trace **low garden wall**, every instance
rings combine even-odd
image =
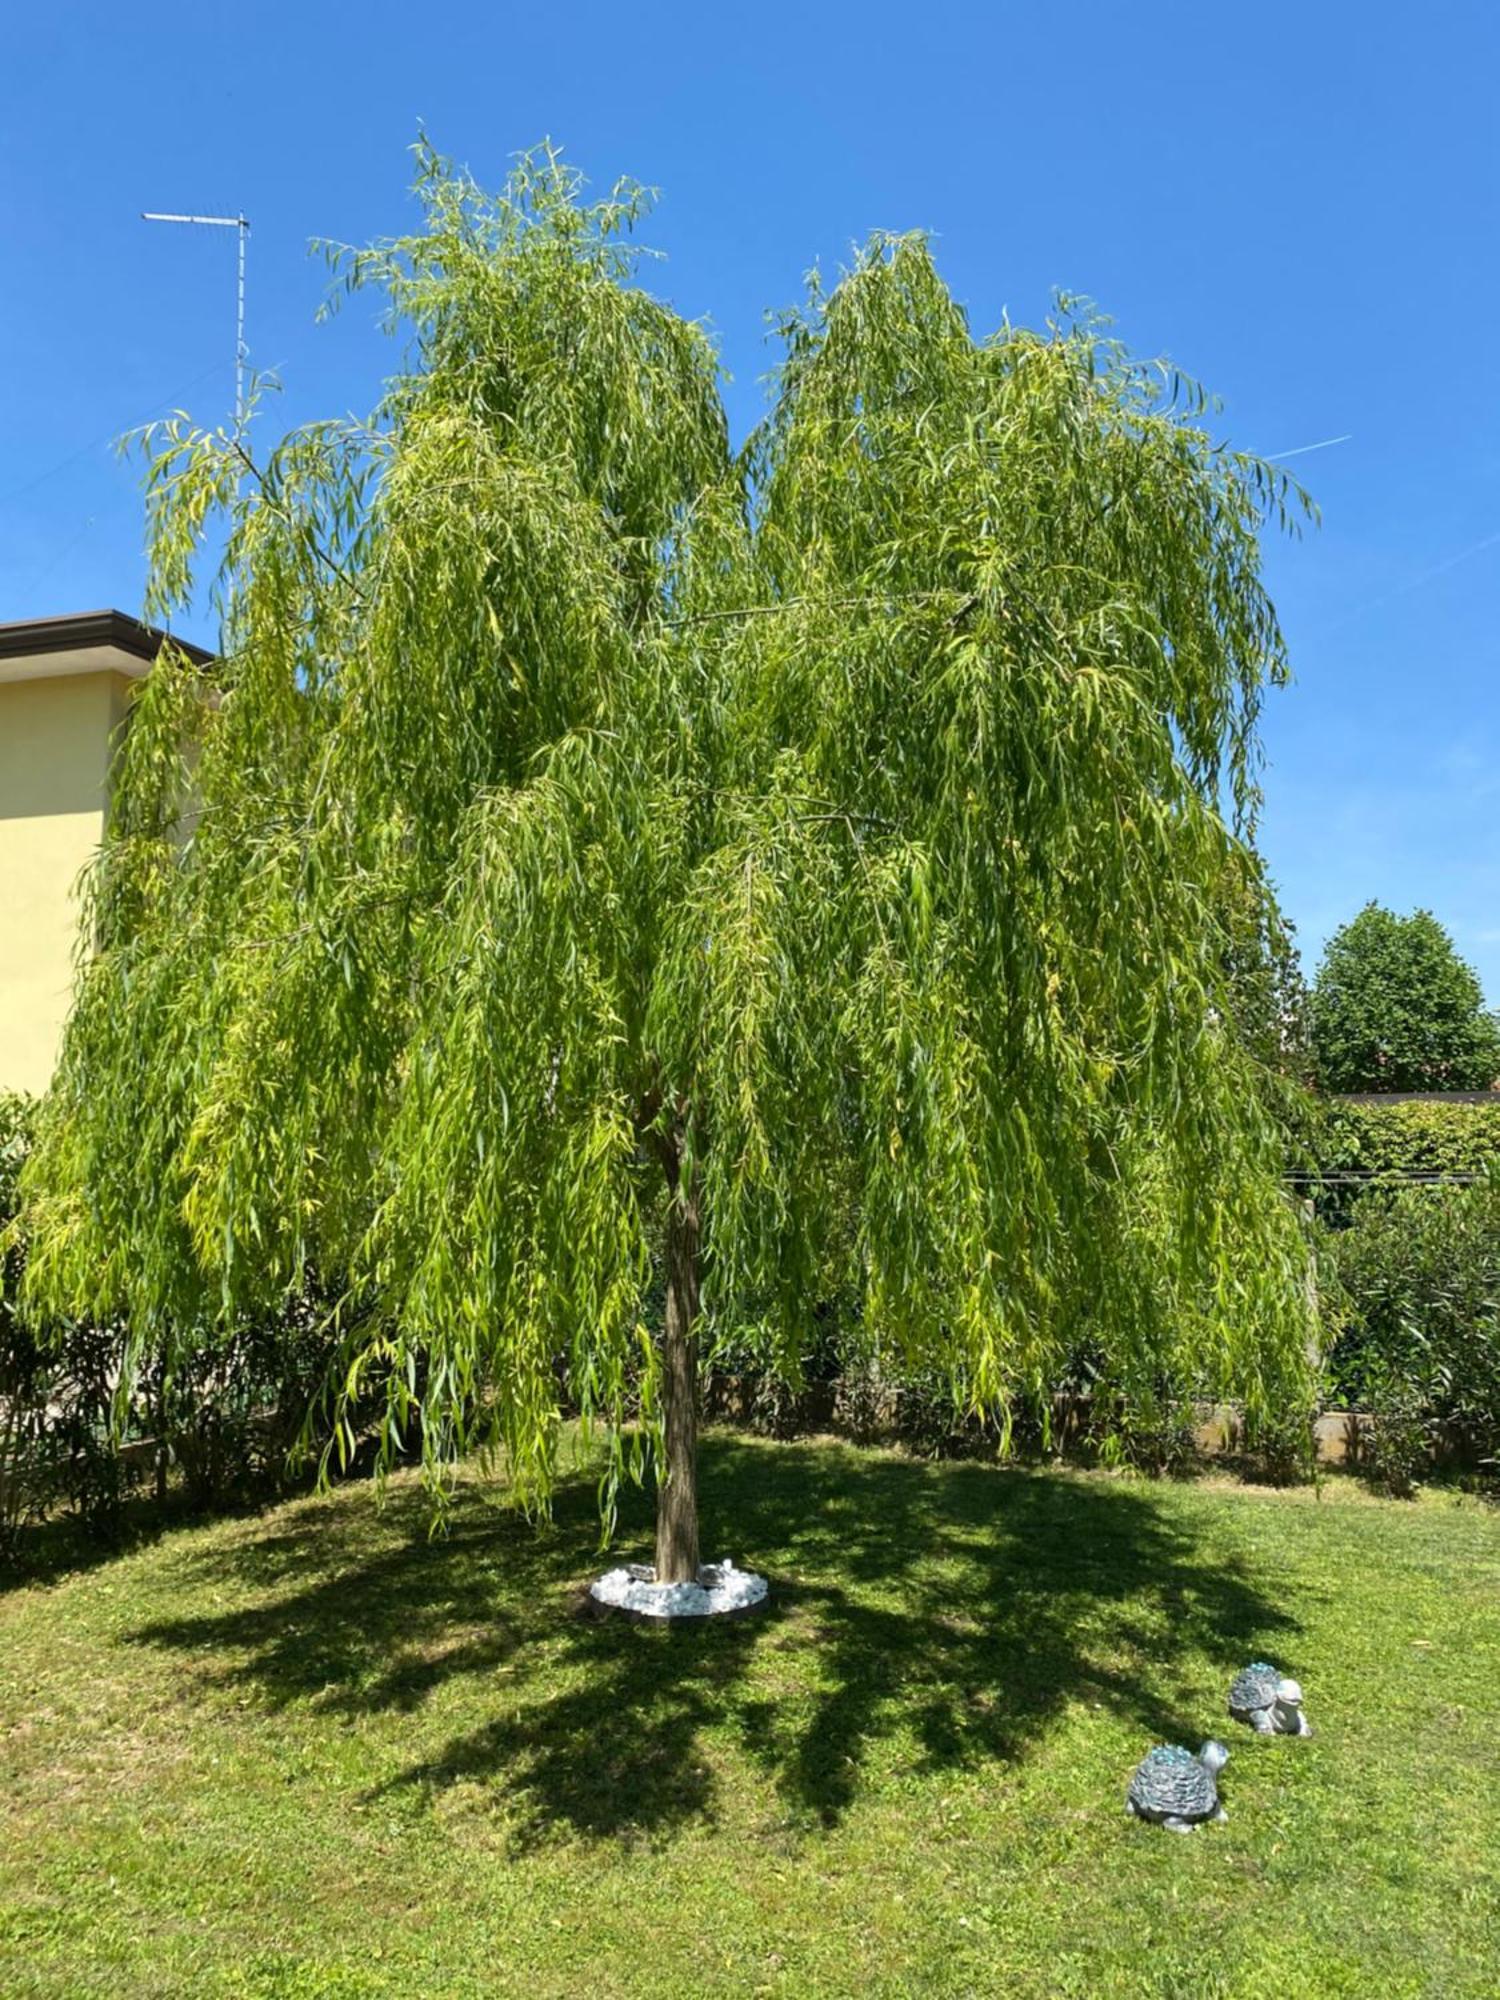
[[[785,1437],[831,1433],[866,1443],[905,1444],[940,1455],[998,1452],[998,1427],[975,1418],[960,1419],[936,1397],[860,1379],[817,1382],[795,1393],[758,1374],[711,1372],[703,1385],[704,1419],[738,1425]],[[1314,1458],[1322,1466],[1360,1469],[1365,1461],[1376,1420],[1368,1411],[1330,1407],[1316,1417],[1313,1427]],[[1242,1413],[1234,1404],[1194,1404],[1187,1427],[1193,1453],[1205,1459],[1242,1460],[1249,1455]],[[1099,1430],[1090,1396],[1057,1394],[1051,1401],[1051,1451],[1088,1456]],[[1430,1456],[1436,1465],[1462,1467],[1476,1462],[1471,1444],[1451,1427],[1437,1427],[1429,1437]]]

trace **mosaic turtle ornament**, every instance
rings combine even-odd
[[[1311,1735],[1311,1727],[1303,1711],[1301,1686],[1295,1680],[1281,1676],[1273,1665],[1259,1660],[1246,1667],[1235,1677],[1229,1689],[1228,1706],[1231,1717],[1262,1734]]]
[[[1159,1746],[1149,1751],[1132,1777],[1127,1793],[1127,1809],[1138,1818],[1180,1833],[1191,1833],[1202,1821],[1223,1821],[1228,1818],[1218,1798],[1217,1775],[1230,1756],[1225,1745],[1210,1739],[1196,1756],[1181,1746]]]

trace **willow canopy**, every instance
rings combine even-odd
[[[1258,531],[1298,502],[1274,470],[1214,443],[1170,372],[1133,363],[1087,318],[975,339],[919,236],[874,238],[842,281],[784,317],[769,415],[736,456],[709,337],[635,282],[633,186],[595,205],[547,150],[522,160],[498,200],[424,155],[421,233],[342,258],[347,286],[382,288],[410,354],[373,419],[301,429],[272,450],[176,424],[157,434],[148,480],[155,616],[185,601],[206,529],[222,524],[222,660],[209,676],[167,655],[135,702],[92,896],[91,948],[28,1183],[33,1304],[125,1318],[135,1360],[282,1301],[314,1272],[339,1274],[349,1337],[332,1434],[377,1393],[387,1453],[420,1446],[436,1483],[465,1450],[503,1444],[522,1498],[546,1499],[565,1405],[656,1446],[659,1575],[681,1579],[697,1564],[694,1391],[698,1324],[751,1325],[792,1377],[826,1286],[856,1284],[865,1324],[890,1354],[947,1371],[964,1403],[995,1411],[1045,1387],[1085,1336],[1119,1382],[1184,1379],[1267,1406],[1305,1367],[1304,1255],[1249,1039],[1236,1033],[1226,914],[1263,895],[1252,843],[1258,703],[1283,647],[1259,574]]]

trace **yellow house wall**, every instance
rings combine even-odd
[[[0,1089],[43,1090],[50,1079],[70,999],[79,913],[76,882],[102,835],[111,729],[123,714],[130,686],[122,674],[91,672],[0,683]]]

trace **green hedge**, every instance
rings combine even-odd
[[[1497,1092],[1493,1102],[1415,1101],[1376,1104],[1333,1101],[1327,1105],[1317,1146],[1320,1168],[1328,1174],[1480,1173],[1491,1160],[1500,1159],[1500,1096]]]

